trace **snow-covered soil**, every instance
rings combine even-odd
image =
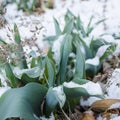
[[[8,23],[4,27],[0,29],[0,38],[4,39],[6,42],[10,42],[10,44],[13,40],[13,32],[12,34],[14,23],[16,23],[17,24],[20,32],[21,37],[23,41],[28,40],[31,42],[31,49],[35,50],[38,49],[34,46],[36,43],[37,44],[42,51],[45,53],[47,44],[42,41],[43,37],[43,35],[54,35],[55,33],[53,21],[53,17],[57,18],[61,25],[61,29],[64,24],[63,17],[68,9],[70,9],[75,15],[79,14],[81,18],[84,23],[88,23],[89,20],[91,16],[94,16],[94,21],[101,20],[99,19],[107,18],[107,20],[102,24],[97,27],[93,32],[94,36],[97,36],[104,33],[110,33],[108,34],[116,33],[120,33],[120,12],[119,14],[120,9],[119,4],[120,6],[120,0],[55,0],[55,7],[53,10],[45,9],[45,13],[39,14],[26,15],[26,14],[21,11],[17,11],[17,7],[15,4],[11,4],[7,6],[7,11],[5,15],[5,17]],[[119,98],[120,100],[120,69],[116,69],[113,73],[111,78],[107,80],[105,91],[107,99],[108,98]],[[118,45],[116,53],[120,55],[120,43],[119,39],[118,41],[113,40],[113,38],[106,34],[105,39],[109,41],[113,41],[117,43]],[[96,98],[91,98],[87,101],[81,100],[80,104],[84,106],[88,106],[91,105],[95,100],[96,102]],[[3,92],[9,88],[0,88],[0,94],[1,96]],[[110,120],[118,120],[120,119],[119,115],[118,117],[113,118]],[[28,53],[29,51],[29,46],[24,47]],[[104,120],[101,116],[97,119],[100,120]],[[34,45],[32,39],[33,40],[35,40],[35,44]],[[2,82],[4,81],[2,77]]]

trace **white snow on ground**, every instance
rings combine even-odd
[[[109,77],[111,78],[107,80],[106,89],[107,94],[106,97],[111,98],[120,99],[120,69],[115,69],[114,72],[113,72],[111,77]]]
[[[95,65],[93,66],[98,66],[100,62],[99,59],[99,57],[97,56],[91,59],[87,59],[85,62],[86,64]]]
[[[91,16],[93,15],[95,19],[94,20],[93,22],[99,20],[103,18],[107,18],[108,19],[104,22],[105,23],[100,25],[91,33],[95,36],[97,36],[105,32],[108,33],[116,33],[120,32],[120,12],[119,14],[120,9],[119,4],[120,6],[120,0],[91,0],[87,1],[77,0],[55,0],[55,9],[51,10],[47,9],[45,13],[40,15],[32,15],[28,16],[26,15],[21,11],[18,12],[15,4],[9,5],[7,7],[7,12],[5,16],[6,20],[7,18],[8,23],[4,28],[0,29],[0,37],[4,39],[7,42],[12,42],[13,38],[13,33],[10,31],[13,31],[13,26],[15,22],[17,24],[23,41],[27,39],[31,39],[32,37],[36,38],[37,45],[42,49],[43,49],[46,44],[42,42],[43,36],[44,35],[54,35],[55,33],[53,21],[53,17],[57,18],[60,22],[61,29],[64,24],[63,20],[63,16],[69,8],[75,15],[79,15],[86,26],[88,22]],[[108,98],[120,98],[120,92],[119,94],[120,88],[120,80],[117,78],[120,78],[120,70],[116,69],[111,78],[109,79],[107,84],[108,86],[106,90],[108,94],[107,95]],[[120,41],[116,41],[108,35],[104,36],[104,37],[107,41],[112,42],[116,42],[118,45],[116,53],[120,53]],[[87,105],[89,101],[89,106],[92,102],[90,101],[94,101],[94,98],[90,98],[91,99],[86,102]],[[0,95],[7,89],[1,88],[0,88]],[[54,48],[56,52],[59,44],[59,43],[56,43],[55,47]],[[115,117],[115,118],[111,120],[119,120],[120,118],[120,117]],[[53,116],[50,120],[54,120]],[[42,118],[43,120],[47,120],[46,118]],[[103,118],[98,119],[103,120]],[[82,102],[82,104],[86,104],[84,103]],[[103,29],[106,28],[105,30]]]
[[[120,102],[114,104],[112,104],[109,109],[118,108],[120,108]]]
[[[99,84],[97,83],[90,82],[80,85],[76,83],[71,81],[71,82],[66,83],[68,82],[64,82],[64,84],[63,85],[68,88],[83,88],[89,93],[87,94],[94,95],[101,95],[102,94],[102,90]],[[93,90],[93,88],[94,88],[94,89]]]

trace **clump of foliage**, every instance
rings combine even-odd
[[[21,38],[18,30],[17,25],[14,25],[14,36],[15,43],[17,47],[16,54],[19,59],[19,64],[14,64],[6,59],[5,70],[6,78],[8,82],[12,89],[9,90],[3,94],[0,98],[0,114],[0,120],[5,120],[5,119],[14,117],[17,118],[19,117],[25,120],[38,120],[41,115],[45,115],[49,117],[51,113],[56,113],[61,110],[66,117],[66,119],[70,119],[65,112],[68,112],[71,108],[71,111],[78,102],[79,104],[79,99],[83,96],[94,96],[103,98],[102,92],[99,84],[90,81],[86,79],[85,59],[94,57],[95,53],[90,49],[93,49],[86,45],[83,39],[85,36],[89,36],[88,32],[83,34],[80,30],[81,26],[80,18],[73,16],[69,10],[65,17],[66,19],[66,24],[64,28],[63,32],[62,32],[56,19],[54,19],[55,23],[56,35],[51,37],[45,38],[52,41],[55,40],[61,36],[61,42],[59,52],[60,53],[59,58],[59,62],[55,60],[55,57],[51,47],[46,55],[37,56],[35,52],[30,55],[29,62],[26,59],[23,48],[21,42]],[[93,57],[87,56],[87,50],[85,55],[83,53],[81,47],[91,50]],[[94,91],[92,87],[99,89],[99,91]],[[78,27],[79,32],[75,32],[75,30]],[[1,44],[7,44],[2,42]],[[111,46],[113,44],[108,44]],[[107,54],[105,57],[109,56]],[[99,43],[98,46],[99,49]]]
[[[114,52],[116,48],[116,44],[111,43],[104,40],[101,36],[95,37],[92,35],[92,31],[101,23],[106,19],[103,19],[93,24],[92,22],[93,20],[93,16],[91,17],[89,22],[87,26],[88,27],[85,27],[80,17],[81,16],[75,16],[72,12],[68,10],[64,18],[65,22],[65,24],[62,31],[61,27],[58,21],[54,18],[54,22],[56,34],[52,36],[48,36],[43,40],[47,40],[52,46],[54,42],[55,41],[59,41],[59,38],[64,35],[66,34],[70,34],[72,36],[71,38],[72,42],[73,42],[77,41],[75,42],[79,43],[80,46],[79,46],[84,56],[86,63],[85,67],[87,76],[93,77],[100,69],[102,66],[102,62],[110,55]],[[98,62],[99,63],[93,63],[90,61],[94,61],[95,58]],[[103,49],[102,54],[99,54],[100,49]],[[74,62],[74,57],[70,59],[73,59]]]
[[[43,113],[47,116],[49,116],[58,106],[58,110],[66,108],[69,104],[72,108],[71,104],[72,105],[76,102],[77,104],[77,99],[74,98],[78,98],[82,96],[101,96],[101,94],[97,93],[90,94],[88,89],[84,87],[84,84],[92,83],[94,86],[98,85],[87,80],[85,80],[85,71],[84,67],[85,63],[79,45],[80,44],[75,42],[73,43],[72,44],[71,35],[67,34],[64,37],[63,43],[61,45],[61,57],[60,64],[56,64],[55,59],[54,61],[52,50],[51,52],[51,48],[46,56],[32,57],[31,58],[31,62],[29,63],[28,64],[23,53],[23,49],[21,45],[21,41],[19,33],[16,24],[14,27],[15,37],[15,41],[17,45],[18,49],[17,54],[19,56],[19,60],[20,60],[19,66],[14,66],[11,62],[6,60],[5,70],[7,79],[12,89],[3,94],[0,99],[0,113],[4,114],[0,115],[0,119],[3,120],[7,118],[16,117],[20,117],[25,119],[23,120],[37,120],[36,116],[38,117]],[[75,72],[73,75],[70,79],[66,78],[66,70],[69,56],[73,51],[76,55]],[[42,103],[44,100],[44,105],[42,109],[41,106],[42,108]],[[5,112],[6,104],[8,109]],[[14,95],[15,101],[12,101],[13,97]],[[24,86],[25,87],[20,87],[20,86]],[[69,86],[72,85],[71,87]],[[16,88],[19,87],[21,88]]]

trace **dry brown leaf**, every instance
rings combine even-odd
[[[118,114],[119,115],[120,114],[119,109],[115,108],[117,109],[109,109],[103,113],[102,112],[102,117],[105,118],[107,119],[105,120],[110,120],[112,114]]]
[[[95,120],[94,113],[90,110],[85,112],[84,112],[81,120]]]
[[[109,107],[110,109],[110,106],[116,103],[120,103],[120,99],[106,99],[102,100],[99,100],[95,102],[91,105],[91,109],[97,112],[103,112],[107,110]]]

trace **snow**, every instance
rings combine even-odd
[[[47,118],[44,116],[40,117],[40,120],[55,120],[54,115],[53,117],[53,113],[49,118]]]
[[[107,91],[106,97],[110,98],[119,99],[120,99],[120,69],[118,68],[114,70],[111,77],[107,80],[106,87],[106,93]]]
[[[116,117],[109,120],[120,120],[120,116],[118,116]]]
[[[89,82],[82,85],[76,83],[71,81],[71,82],[68,83],[66,82],[65,81],[63,85],[68,88],[82,88],[86,89],[87,92],[91,95],[102,95],[102,90],[99,84],[97,83]],[[94,89],[93,90],[93,88],[94,88]]]
[[[58,95],[56,95],[59,102],[61,109],[65,103],[66,99],[66,96],[63,90],[63,86],[57,86],[59,87],[55,87],[54,86],[53,91],[56,91],[54,92]]]
[[[111,45],[103,45],[105,46],[101,46],[98,50],[96,54],[96,56],[100,57],[99,58],[103,56],[106,51],[110,46]]]
[[[99,57],[97,56],[91,59],[87,59],[85,62],[86,64],[95,65],[93,66],[98,66],[100,62],[99,59]]]
[[[86,107],[88,107],[92,105],[95,101],[100,100],[102,99],[95,97],[89,97],[87,100],[83,98],[80,99],[80,105],[84,107],[88,106]]]
[[[35,38],[36,40],[36,44],[43,50],[46,45],[42,40],[43,40],[43,35],[54,35],[55,33],[53,21],[53,17],[54,17],[60,22],[60,26],[62,30],[63,29],[64,23],[63,17],[68,9],[70,9],[76,16],[79,15],[84,23],[85,26],[87,26],[86,22],[87,23],[89,22],[89,18],[93,15],[94,16],[93,23],[103,18],[107,18],[108,19],[104,22],[105,23],[100,25],[91,33],[96,37],[104,33],[110,33],[108,34],[116,33],[120,32],[120,12],[119,14],[120,9],[119,4],[120,6],[120,0],[107,0],[107,2],[104,1],[106,0],[91,0],[87,1],[77,0],[55,0],[55,9],[51,10],[46,9],[44,14],[39,15],[35,15],[37,14],[27,16],[21,11],[17,11],[17,7],[16,4],[12,4],[7,6],[7,12],[5,15],[5,17],[8,22],[8,23],[4,28],[0,29],[0,37],[4,39],[6,42],[11,43],[13,42],[13,32],[12,34],[14,22],[18,25],[22,41],[24,41],[27,39]],[[113,73],[111,78],[108,81],[106,86],[107,98],[119,98],[120,100],[120,69],[116,69]],[[102,93],[101,89],[98,83],[95,84],[90,82],[88,84],[82,85],[82,87],[86,89],[90,94],[101,93]],[[88,61],[85,62],[89,64],[98,65],[99,63],[99,57],[103,55],[105,50],[110,46],[103,46],[105,47],[101,47],[97,53],[95,58],[86,60]],[[54,57],[58,63],[60,61],[59,57],[60,55],[59,51],[61,42],[62,40],[62,35],[60,39],[53,44]],[[106,41],[115,43],[118,45],[117,49],[115,53],[118,54],[120,53],[120,41],[114,40],[112,36],[107,34],[108,35],[102,36],[102,37],[106,39]],[[81,99],[81,104],[85,106],[86,105],[91,105],[92,102],[96,100],[93,96],[92,98],[88,99],[89,100],[83,101]],[[71,88],[74,86],[75,87],[81,87],[81,86],[72,82],[64,84]],[[6,87],[2,87],[1,89],[0,87],[0,95],[2,95],[7,89]],[[25,46],[24,48],[27,52],[28,53],[30,52],[30,48],[29,46]],[[111,120],[119,120],[120,118],[120,117],[116,117]],[[36,51],[36,47],[32,46],[31,51],[32,49]],[[49,120],[44,117],[40,118],[43,120]],[[2,83],[4,84],[5,83],[2,76]],[[55,120],[52,116],[50,120]],[[103,120],[103,118],[98,119]]]

